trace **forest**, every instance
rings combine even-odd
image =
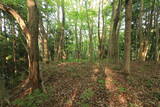
[[[160,0],[0,0],[0,107],[160,107]]]

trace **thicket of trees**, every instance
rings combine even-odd
[[[42,88],[41,83],[39,67],[39,62],[42,61],[48,63],[51,61],[58,61],[73,60],[77,61],[86,60],[90,61],[106,59],[112,63],[119,64],[117,63],[122,63],[124,72],[130,73],[130,61],[153,61],[156,63],[160,61],[160,0],[0,0],[0,71],[0,78],[7,80],[6,85],[8,88],[12,88],[17,85],[17,81],[19,82],[24,79],[23,75],[28,74],[28,78],[20,86],[25,95],[29,88],[31,93],[35,88]],[[15,80],[16,77],[20,78]]]

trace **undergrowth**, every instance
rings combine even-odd
[[[46,94],[42,92],[38,89],[36,89],[32,94],[28,95],[22,99],[17,99],[11,103],[14,105],[16,105],[22,107],[39,107],[40,104],[42,104],[49,99],[49,95]]]

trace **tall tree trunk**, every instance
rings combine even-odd
[[[113,26],[115,14],[116,8],[115,9],[116,4],[115,0],[113,0],[112,3],[112,10],[111,23],[110,27],[109,40],[108,53],[108,59],[110,59],[112,51],[111,53],[112,50],[112,46],[113,48],[112,44],[112,40],[111,37],[112,39]]]
[[[124,72],[125,72],[129,73],[130,71],[130,58],[131,44],[131,27],[132,13],[132,0],[125,0],[125,48],[123,49],[125,49],[124,53],[125,51],[124,55],[125,53],[124,58]]]
[[[29,59],[29,76],[28,78],[30,82],[31,86],[33,89],[40,88],[41,88],[41,81],[39,73],[39,54],[38,41],[39,29],[38,31],[39,25],[39,14],[35,0],[27,0],[27,4],[28,12],[29,13],[28,16],[28,24],[29,30],[31,34],[30,36],[31,40],[29,42],[28,46],[29,52],[28,50],[29,57],[28,55]]]
[[[65,46],[64,41],[65,43],[65,13],[64,0],[62,0],[62,16],[63,14],[62,21],[62,35],[61,33],[62,37],[62,43],[61,41],[62,45],[61,43],[62,47],[62,58],[65,59],[66,59],[66,55],[64,47],[65,48],[64,44]]]
[[[78,36],[77,29],[78,31],[77,26],[77,20],[75,23],[75,35],[76,41],[75,54],[75,58],[78,59],[79,59],[79,47],[78,40]]]
[[[151,8],[149,13],[148,20],[149,24],[147,24],[147,29],[146,27],[147,31],[146,33],[147,37],[145,41],[145,43],[144,47],[145,45],[144,52],[145,57],[144,62],[146,59],[150,60],[154,60],[154,50],[152,50],[153,48],[152,49],[153,45],[155,48],[155,43],[152,42],[150,47],[150,40],[149,42],[150,36],[153,36],[152,29],[154,27],[153,24],[154,17],[153,17],[155,12],[154,11],[155,7],[154,9],[155,5],[155,0],[152,1],[154,2],[151,2]],[[149,57],[149,51],[151,51],[151,55]]]
[[[105,52],[104,48],[105,36],[105,20],[103,12],[103,7],[104,1],[102,0],[100,1],[99,1],[98,16],[98,40],[99,44],[98,49],[99,57],[100,59],[104,58],[104,53],[105,55],[104,51]],[[102,28],[101,25],[101,17],[102,19]]]
[[[92,63],[93,59],[93,23],[91,23],[89,17],[88,12],[87,1],[86,3],[86,13],[87,17],[86,15],[87,19],[88,30],[89,36],[89,61],[91,61]]]
[[[120,20],[117,26],[117,32],[116,30],[117,40],[118,40],[117,43],[117,58],[116,63],[119,63],[120,58],[119,55],[119,37],[121,25],[121,20]]]
[[[93,25],[92,24],[90,25],[88,21],[89,31],[89,60],[92,61],[93,59]]]
[[[17,97],[23,96],[27,94],[32,92],[33,90],[37,88],[41,88],[41,81],[39,73],[39,57],[38,40],[38,33],[39,33],[38,29],[39,19],[38,10],[36,5],[35,0],[27,0],[27,4],[29,17],[28,16],[29,20],[28,27],[26,26],[25,22],[17,12],[11,8],[5,6],[1,4],[0,5],[0,9],[1,9],[6,12],[10,13],[16,20],[20,26],[20,27],[25,35],[25,38],[27,42],[27,48],[29,64],[29,74],[27,79],[24,83],[20,85],[19,89],[22,94],[19,96]],[[29,27],[30,29],[27,28]]]
[[[138,32],[140,44],[139,48],[140,46],[139,51],[139,61],[145,61],[144,48],[144,44],[145,40],[143,36],[143,30],[142,25],[142,21],[144,6],[144,2],[145,1],[141,0],[140,6],[140,10],[139,21],[139,27]]]
[[[149,21],[151,17],[149,17],[149,14],[146,13],[146,21],[145,22],[146,29],[144,30],[144,33],[142,34],[147,35],[142,37],[141,45],[143,45],[141,46],[139,51],[141,51],[140,53],[141,53],[141,60],[139,59],[139,61],[143,61],[143,62],[146,61],[147,55],[148,54],[148,50],[149,50],[149,38],[148,38],[150,34],[150,24],[147,24],[148,22],[151,22]],[[143,30],[143,29],[142,30]],[[140,56],[140,55],[139,55]],[[140,57],[139,58],[140,58]]]
[[[0,10],[0,33],[2,33],[2,12]]]
[[[99,44],[98,48],[99,50],[98,51],[100,60],[102,58],[101,54],[102,56],[102,49],[101,51],[102,47],[102,40],[101,42],[102,38],[101,40],[100,27],[100,23],[101,9],[101,1],[99,1],[98,15],[98,38]]]
[[[105,16],[103,11],[104,5],[104,0],[102,0],[102,11],[101,9],[102,15],[102,32],[101,43],[102,41],[101,45],[102,43],[101,48],[101,58],[104,58],[105,56],[105,47],[106,35],[106,31],[105,27],[106,29]]]
[[[160,15],[159,8],[158,7],[156,8],[157,14],[155,20],[156,34],[156,43],[155,56],[155,61],[158,62],[159,62],[160,58],[160,52],[159,54],[160,46],[160,41],[159,43],[160,39],[160,26],[158,22],[158,19]]]
[[[59,53],[60,54],[59,50],[60,52],[59,48],[60,50],[60,38],[61,36],[60,31],[60,27],[58,26],[56,35],[55,36],[54,50],[55,52],[54,56],[54,60],[59,60],[59,55],[60,57]],[[59,24],[60,22],[60,7],[61,6],[57,5],[57,17]]]
[[[118,54],[119,56],[118,51],[119,45],[118,44],[118,40],[119,36],[118,38],[119,35],[117,35],[118,28],[118,24],[120,19],[121,3],[121,0],[119,0],[118,5],[116,12],[115,16],[114,14],[114,19],[112,32],[111,41],[111,45],[112,49],[110,51],[111,56],[110,56],[113,61],[113,63],[118,63],[119,59],[117,58],[119,58]]]
[[[41,15],[39,22],[40,32],[42,36],[41,35],[42,42],[42,46],[43,50],[42,48],[43,56],[43,60],[45,63],[49,63],[49,56],[48,43],[48,36],[43,25],[42,18],[42,17]]]
[[[62,0],[61,3],[62,3],[61,7],[62,11],[62,24],[61,29],[60,38],[58,50],[58,59],[66,59],[66,56],[64,48],[64,41],[65,43],[64,38],[65,34],[64,36],[65,32],[64,34],[65,28],[65,13],[64,0]]]
[[[82,52],[81,54],[82,50],[82,25],[83,25],[81,21],[80,31],[79,34],[80,32],[79,36],[80,34],[79,43],[79,58],[82,58]]]

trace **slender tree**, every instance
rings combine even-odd
[[[139,27],[138,32],[140,43],[139,55],[139,59],[140,61],[144,61],[143,48],[144,42],[143,38],[144,39],[143,35],[142,22],[143,13],[144,5],[144,1],[142,0],[140,2],[140,9],[139,22]]]
[[[61,0],[61,4],[62,16],[62,22],[60,34],[59,44],[58,49],[58,59],[65,59],[66,57],[64,48],[64,44],[65,40],[64,42],[65,32],[65,13],[64,0]]]
[[[42,42],[41,46],[42,44],[42,49],[43,61],[46,63],[50,62],[49,61],[49,56],[48,43],[48,36],[45,29],[43,25],[42,18],[42,16],[41,16],[39,21],[39,25],[41,37]]]
[[[89,10],[87,5],[88,3],[87,0],[85,6],[86,4],[86,15],[87,19],[86,17],[87,21],[88,28],[89,38],[89,60],[92,61],[93,59],[93,22],[92,24],[91,20],[89,16],[89,11],[88,13]]]
[[[160,58],[160,53],[159,52],[160,48],[159,44],[160,46],[160,25],[158,19],[160,16],[159,8],[160,9],[158,6],[155,6],[156,16],[155,17],[155,21],[156,35],[156,43],[155,48],[156,46],[155,53],[155,61],[158,62],[159,62]],[[157,0],[157,5],[159,3]]]
[[[124,71],[128,73],[130,72],[130,58],[131,44],[131,27],[132,13],[132,0],[125,0],[125,49],[124,53],[125,51],[124,60]]]
[[[2,31],[2,12],[0,10],[0,34]]]

